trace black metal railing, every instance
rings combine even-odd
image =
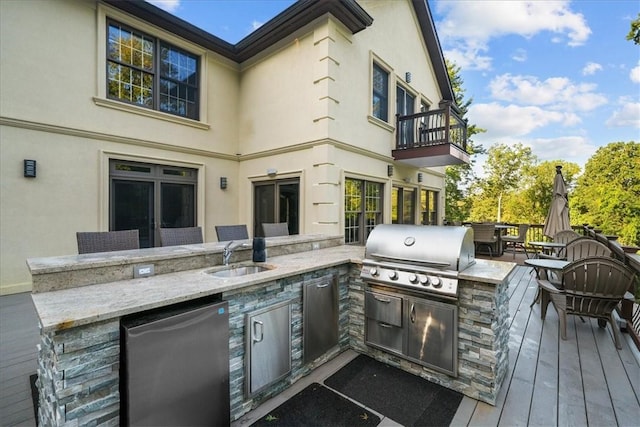
[[[444,108],[422,112],[404,116],[396,115],[396,149],[407,149],[434,146],[434,145],[453,144],[466,152],[467,146],[467,122],[458,115],[451,106],[445,104]]]

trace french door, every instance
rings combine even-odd
[[[110,160],[110,221],[109,229],[113,231],[133,229],[139,230],[140,248],[159,246],[159,228],[191,227],[196,225],[196,196],[197,170],[193,169],[133,162]]]
[[[262,227],[262,223],[270,223],[287,222],[290,235],[299,234],[299,179],[261,182],[254,184],[254,236],[263,238],[264,234]]]
[[[409,93],[401,86],[397,86],[396,97],[396,113],[403,116],[414,114],[415,110],[415,97]],[[401,128],[397,130],[400,132],[401,140],[401,145],[406,146],[415,144],[414,131],[414,127],[413,120],[402,121]]]

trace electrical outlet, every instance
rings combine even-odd
[[[149,264],[147,265],[140,265],[134,266],[134,278],[146,277],[153,276],[154,274],[154,266],[153,264]]]
[[[313,242],[312,245],[312,249],[315,250],[319,249],[320,247],[320,246],[319,242]]]

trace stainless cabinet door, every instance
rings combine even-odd
[[[246,380],[246,390],[249,396],[270,384],[287,375],[291,369],[291,303],[287,301],[246,315],[246,341],[247,345]]]
[[[436,301],[417,299],[408,299],[407,329],[408,327],[407,356],[414,359],[420,363],[451,375],[457,376],[457,305],[447,304]]]
[[[316,359],[334,347],[338,345],[339,337],[338,289],[337,276],[329,275],[305,282],[303,290],[303,363],[308,363]]]

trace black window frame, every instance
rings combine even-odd
[[[106,76],[105,80],[106,92],[106,98],[188,119],[200,120],[200,68],[201,60],[199,56],[157,37],[153,36],[128,25],[112,19],[107,19],[106,32],[106,51],[105,60]],[[142,40],[143,46],[140,50],[142,58],[139,66],[133,59],[129,62],[112,56],[110,32],[112,28],[125,31]],[[144,92],[139,102],[131,100],[130,97],[114,96],[111,92],[110,83],[118,84],[118,90],[127,85],[135,86],[134,75],[141,74],[139,79],[142,90],[147,88],[143,84],[147,75],[151,78],[150,92],[150,102],[144,101]],[[124,78],[112,79],[111,66],[120,68],[125,67],[131,70],[129,81]],[[150,43],[152,47],[152,58],[150,67],[145,67],[143,56],[145,52],[144,47],[144,42]],[[162,61],[162,55],[163,49],[172,53],[172,57],[178,56],[180,64]],[[194,71],[185,78],[178,78],[185,67]],[[167,91],[163,92],[164,87],[170,87],[178,96],[173,96]],[[168,75],[166,71],[167,67],[172,72],[177,68],[177,75]],[[161,99],[171,97],[175,102],[162,102]],[[175,107],[182,104],[186,105],[184,111]]]
[[[385,122],[389,122],[389,89],[390,73],[384,68],[375,62],[372,64],[372,116]],[[378,90],[376,87],[376,83],[377,73],[384,77],[383,85],[385,90]]]

